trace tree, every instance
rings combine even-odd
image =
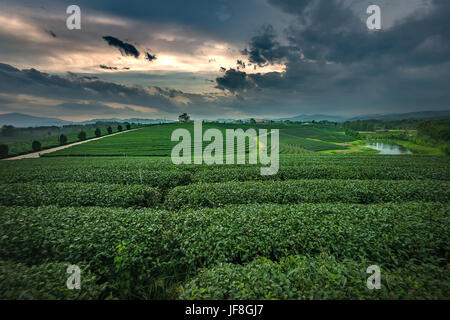
[[[78,139],[81,141],[87,140],[86,139],[86,133],[85,131],[81,131],[78,135]]]
[[[36,152],[39,151],[43,150],[42,149],[42,146],[40,142],[35,140],[35,141],[32,142],[32,150]]]
[[[3,126],[1,131],[2,135],[7,136],[12,136],[15,130],[15,127],[10,125],[5,125]]]
[[[0,145],[0,157],[3,158],[8,156],[9,150],[8,146],[4,144],[2,145]]]
[[[117,130],[118,128],[118,132],[122,132],[123,128],[122,125],[118,125]]]
[[[61,134],[59,138],[59,141],[60,145],[64,145],[66,144],[68,139],[67,138],[64,134]]]
[[[190,120],[190,116],[186,113],[182,113],[184,114],[179,115],[179,122],[188,122]]]
[[[113,130],[111,126],[108,126],[107,130],[108,134],[112,134],[113,132]]]
[[[97,137],[101,137],[101,131],[98,127],[95,131],[96,138]]]
[[[256,120],[253,118],[252,118],[249,120],[250,124],[256,124]]]
[[[129,130],[131,129],[131,125],[130,124],[126,124],[126,129]]]

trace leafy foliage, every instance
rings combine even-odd
[[[78,135],[78,139],[81,141],[82,141],[86,140],[87,136],[85,131],[81,131]]]
[[[1,158],[6,157],[8,156],[9,150],[8,146],[4,144],[3,144],[1,145],[0,146],[0,156]]]
[[[65,145],[67,142],[68,141],[67,136],[66,136],[63,134],[61,134],[59,138],[59,141],[60,145]]]
[[[35,141],[32,142],[32,150],[36,152],[42,150],[42,146],[40,142],[35,140]]]
[[[293,181],[242,182],[238,183],[234,182],[213,184],[197,184],[181,187],[177,187],[170,191],[166,199],[166,206],[175,210],[182,207],[219,207],[230,204],[275,203],[283,204],[296,203],[315,203],[330,202],[359,203],[366,204],[371,203],[417,201],[427,201],[450,202],[450,182],[432,180],[416,181],[362,180],[291,180]]]
[[[97,128],[95,131],[95,136],[97,137],[101,137],[101,132],[100,128]]]
[[[272,176],[260,176],[260,166],[248,166],[221,165],[205,166],[198,165],[186,166],[177,166],[172,164],[169,159],[111,158],[107,157],[95,158],[49,158],[23,162],[19,166],[11,162],[0,162],[0,174],[5,182],[12,183],[34,182],[39,183],[62,182],[94,182],[114,184],[139,184],[141,176],[143,184],[164,189],[200,182],[210,183],[240,181],[277,181],[307,179],[398,180],[422,180],[426,179],[443,180],[450,180],[450,159],[441,157],[421,156],[348,156],[309,155],[298,157],[286,157],[281,159],[279,174]]]
[[[68,275],[65,271],[70,263],[46,263],[38,265],[28,266],[24,264],[11,261],[6,261],[0,260],[0,299],[41,300],[52,300],[56,299],[75,300],[97,299],[101,298],[101,293],[105,291],[107,284],[98,284],[98,277],[93,274],[85,265],[80,266],[85,271],[81,274],[82,290],[69,290],[66,285]]]
[[[28,206],[56,205],[61,206],[81,206],[140,207],[151,207],[160,202],[160,194],[157,189],[148,186],[132,185],[116,185],[93,183],[88,184],[78,183],[65,183],[39,184],[29,183],[27,184],[14,184],[0,185],[0,204],[11,206],[17,205]]]
[[[238,300],[243,299],[259,300],[264,299],[281,299],[286,300],[299,299],[304,300],[337,299],[430,299],[430,291],[435,293],[434,299],[445,299],[450,295],[446,274],[450,271],[448,267],[440,268],[432,264],[416,265],[410,262],[400,267],[393,269],[382,269],[382,279],[381,290],[367,290],[366,285],[367,275],[365,271],[371,262],[346,259],[339,260],[326,254],[313,256],[304,256],[294,255],[283,258],[278,262],[274,262],[266,258],[259,258],[245,265],[221,264],[210,269],[204,269],[192,280],[183,287],[181,298],[186,299],[207,299],[211,300],[228,299]]]
[[[289,287],[282,281],[278,290],[264,286],[267,282],[253,283],[255,294],[273,292],[275,298],[293,293],[292,299],[310,291],[315,298],[353,298],[366,289],[361,281],[362,274],[370,264],[379,264],[384,272],[398,282],[385,282],[382,295],[363,295],[367,298],[414,298],[414,290],[420,291],[418,297],[439,298],[448,292],[448,272],[448,249],[449,235],[448,206],[436,203],[406,203],[400,204],[357,205],[339,204],[265,205],[233,206],[219,209],[188,210],[177,213],[150,209],[74,208],[43,207],[39,208],[15,207],[2,207],[0,219],[0,258],[32,265],[69,261],[74,264],[87,265],[96,277],[98,286],[107,285],[101,297],[142,298],[175,298],[179,293],[184,299],[187,291],[205,287],[209,293],[235,298],[253,298],[253,291],[236,293],[231,288],[233,283],[245,282],[244,274],[249,274],[250,281],[265,276],[258,264],[260,258],[271,259],[274,272],[280,270],[278,276],[293,282]],[[293,264],[293,268],[307,268],[300,276],[289,274],[285,267],[278,269],[277,262],[283,267],[289,256],[308,256],[308,260]],[[219,270],[213,270],[212,279],[204,276],[200,269],[214,269],[219,265]],[[269,273],[267,281],[272,284],[278,280]],[[182,283],[186,284],[184,293],[175,289]],[[220,264],[234,264],[222,271]],[[329,257],[325,265],[318,269],[314,266],[325,264],[324,257]],[[255,273],[246,273],[255,266]],[[341,289],[336,286],[346,280]],[[410,292],[404,291],[411,283]],[[247,268],[245,264],[257,261]],[[400,287],[395,284],[406,280]],[[317,279],[317,287],[312,287]]]
[[[260,166],[208,166],[204,165],[174,166],[168,158],[146,157],[50,158],[0,162],[0,299],[273,299],[449,299],[449,203],[450,161],[449,157],[419,156],[323,155],[313,154],[299,156],[282,155],[279,174],[272,176],[260,176]],[[149,141],[147,134],[136,135],[140,130],[126,133],[99,141],[108,153],[121,142],[128,151],[143,146],[144,152],[164,153],[169,146],[165,141],[166,128],[155,126],[149,150],[144,143]],[[65,284],[68,263],[79,265],[82,271],[82,291],[68,291]],[[366,288],[366,268],[373,264],[380,265],[382,274],[382,289],[371,291]],[[317,128],[311,128],[318,135],[327,135],[337,143],[349,136]]]

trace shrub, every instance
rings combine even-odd
[[[125,159],[97,158],[82,159],[78,158],[50,158],[39,163],[39,170],[34,170],[33,162],[22,162],[19,167],[13,163],[4,162],[0,169],[0,174],[7,182],[38,182],[42,183],[71,181],[76,182],[89,182],[135,184],[140,184],[140,175],[144,184],[165,189],[188,184],[204,182],[209,183],[240,181],[279,181],[295,179],[331,179],[372,180],[376,179],[397,180],[422,180],[426,179],[445,180],[450,180],[450,160],[445,157],[411,156],[400,158],[393,156],[366,157],[362,156],[354,157],[344,156],[339,158],[338,164],[333,156],[310,156],[297,159],[282,159],[281,166],[278,174],[273,176],[261,176],[259,166],[208,166],[204,165],[178,166],[172,164],[170,160],[156,160],[129,158]]]
[[[373,263],[368,261],[360,262],[348,259],[337,260],[334,256],[323,255],[309,256],[294,255],[283,258],[278,263],[265,258],[258,258],[247,265],[221,264],[210,269],[204,269],[193,279],[184,285],[180,299],[197,299],[220,300],[226,299],[239,300],[252,300],[271,299],[294,300],[351,299],[355,300],[366,299],[428,299],[432,296],[436,299],[446,299],[450,293],[449,287],[445,284],[447,279],[446,273],[450,270],[429,264],[419,265],[409,262],[404,266],[393,269],[381,268],[382,272],[381,290],[368,290],[366,286],[367,273],[366,268]]]
[[[78,139],[81,141],[82,141],[86,140],[87,136],[86,137],[86,133],[85,131],[81,131],[78,135]]]
[[[177,187],[170,191],[166,198],[166,206],[171,209],[186,207],[198,208],[203,207],[219,207],[230,204],[273,203],[285,204],[294,203],[319,203],[332,202],[355,203],[372,203],[414,201],[431,201],[450,202],[450,183],[446,181],[427,180],[416,181],[364,180],[292,180],[290,181],[236,182],[210,184],[200,183],[187,186]]]
[[[41,183],[62,182],[66,181],[88,183],[129,184],[140,184],[142,176],[142,183],[146,185],[163,189],[167,189],[192,183],[192,173],[186,170],[170,170],[162,168],[148,169],[130,168],[122,168],[106,166],[100,164],[99,167],[92,168],[80,167],[75,164],[68,171],[66,166],[60,168],[55,164],[50,167],[41,166],[39,170],[34,170],[31,166],[29,170],[21,171],[17,171],[10,168],[0,169],[0,173],[4,179],[10,183],[26,183],[30,182]]]
[[[35,140],[35,141],[32,142],[32,150],[36,152],[40,151],[42,150],[42,146],[40,142]]]
[[[66,136],[63,134],[61,134],[59,138],[59,141],[60,145],[64,145],[66,144],[68,140]]]
[[[0,299],[15,300],[54,300],[58,299],[71,300],[99,299],[106,296],[107,284],[97,284],[99,279],[89,270],[87,265],[80,265],[82,290],[71,290],[66,287],[66,280],[69,275],[65,272],[70,263],[59,262],[55,263],[51,262],[38,265],[28,266],[24,264],[10,261],[0,260],[0,289]]]
[[[9,150],[8,145],[3,144],[1,145],[0,146],[0,156],[1,158],[6,157],[8,156],[9,152]]]
[[[443,288],[448,287],[447,250],[449,238],[448,205],[424,203],[406,203],[402,204],[356,205],[341,204],[261,205],[236,206],[219,209],[189,210],[177,213],[148,209],[141,210],[112,208],[0,207],[0,257],[7,257],[31,265],[41,264],[49,261],[69,261],[75,264],[88,264],[102,282],[109,282],[119,296],[122,292],[120,283],[126,286],[129,296],[148,298],[170,293],[169,288],[175,288],[189,277],[199,277],[185,287],[194,289],[204,284],[210,295],[215,284],[198,272],[203,268],[213,269],[221,264],[247,264],[261,257],[282,263],[285,257],[298,255],[310,257],[310,268],[301,262],[292,269],[307,268],[302,277],[289,273],[289,268],[274,266],[274,270],[279,270],[279,276],[293,281],[292,285],[301,290],[303,286],[316,297],[325,296],[343,298],[359,292],[359,285],[355,282],[370,264],[379,264],[384,275],[401,268],[419,273],[404,272],[404,279],[410,278],[404,287],[393,285],[388,287],[389,297],[413,297],[417,291],[429,298],[443,297]],[[216,287],[218,295],[228,291],[235,281],[236,285],[243,281],[241,276],[214,270],[222,284]],[[313,289],[308,278],[326,281],[327,274],[333,288],[339,281],[349,281],[347,285],[331,290],[326,287]],[[268,282],[253,282],[253,290],[239,292],[239,287],[235,286],[240,297],[253,298],[253,292],[269,292],[262,286]],[[241,270],[256,281],[261,274],[260,268],[254,264],[255,274],[250,272],[251,267]],[[280,282],[281,288],[273,293],[275,298],[288,294],[292,288],[285,288],[285,282]],[[313,257],[335,257],[328,262],[329,272]],[[441,282],[438,286],[428,285],[428,280],[433,279],[440,269]],[[269,272],[267,281],[278,282]],[[402,291],[410,284],[409,293]],[[239,266],[231,266],[239,274]]]
[[[16,184],[0,185],[0,204],[9,206],[14,205],[29,206],[56,205],[63,207],[66,206],[88,206],[123,207],[149,207],[156,206],[160,201],[160,194],[158,190],[152,187],[136,185],[122,185],[91,183],[90,184],[80,183],[63,183],[41,184],[25,183],[23,184]]]
[[[95,131],[95,136],[97,137],[101,137],[101,131],[98,127]]]

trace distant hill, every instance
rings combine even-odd
[[[160,119],[150,119],[136,118],[122,119],[114,118],[111,118],[107,119],[96,119],[80,122],[80,124],[93,124],[97,122],[113,122],[126,123],[124,122],[132,123],[149,124],[162,123],[166,123],[173,122],[172,120]]]
[[[354,117],[336,116],[320,114],[310,115],[301,115],[289,118],[276,119],[284,121],[286,120],[295,121],[305,121],[309,122],[314,120],[317,121],[343,122],[345,121],[368,120],[374,119],[377,120],[401,120],[412,119],[421,120],[444,119],[450,119],[450,111],[423,111],[419,112],[415,112],[394,114],[370,114],[362,115]]]
[[[126,119],[111,118],[105,119],[95,119],[79,122],[73,122],[55,118],[38,117],[19,113],[9,113],[7,114],[0,114],[0,127],[4,125],[11,125],[18,128],[30,127],[51,126],[76,125],[79,124],[83,125],[90,124],[94,124],[97,122],[112,122],[149,124],[174,122],[173,120],[159,119],[132,118]],[[289,118],[271,119],[260,119],[264,120],[287,121],[285,120],[306,122],[317,121],[323,121],[338,122],[375,119],[380,120],[394,120],[415,119],[420,120],[443,119],[450,119],[450,111],[423,111],[421,112],[416,112],[397,114],[370,114],[353,117],[337,116],[320,114],[310,115],[301,115]],[[234,122],[237,120],[231,119],[218,119],[219,122]],[[250,119],[245,119],[242,121],[247,121]]]
[[[67,121],[56,118],[48,118],[32,116],[24,114],[18,113],[10,113],[6,114],[0,114],[0,127],[6,125],[11,125],[17,128],[37,127],[46,126],[55,126],[74,125],[79,124],[83,125],[88,124],[94,124],[97,122],[122,122],[146,124],[163,123],[172,122],[171,120],[159,119],[142,119],[138,118],[122,119],[113,118],[107,119],[96,119],[85,121],[79,122],[75,122]]]
[[[317,114],[313,115],[301,115],[293,117],[287,118],[276,119],[276,120],[281,121],[287,121],[285,120],[294,121],[310,122],[313,121],[324,121],[337,122],[341,122],[346,121],[346,117],[338,116],[326,115],[320,114]]]
[[[216,120],[217,122],[224,123],[233,123],[237,121],[236,119],[232,119],[228,118],[227,119],[223,118],[220,118]],[[241,121],[247,121],[250,119],[246,119],[242,120],[241,118]]]
[[[61,126],[70,124],[74,124],[72,122],[59,119],[55,118],[47,118],[32,116],[24,114],[18,113],[9,113],[7,114],[0,114],[0,126],[7,125],[11,125],[18,128],[23,127],[28,127],[51,126]]]
[[[450,119],[450,111],[424,111],[420,112],[414,112],[398,114],[378,114],[364,115],[355,117],[348,119],[349,121],[362,120],[368,120],[372,119],[381,120],[402,120],[411,119],[422,120],[445,119]]]

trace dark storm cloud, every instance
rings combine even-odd
[[[55,33],[51,30],[46,31],[54,38],[56,38],[57,37]]]
[[[55,108],[55,113],[64,115],[69,116],[73,116],[86,115],[93,116],[114,115],[133,114],[137,115],[142,113],[128,107],[118,108],[113,108],[100,103],[81,103],[67,102],[57,105]]]
[[[9,65],[0,63],[0,93],[11,94],[26,94],[39,97],[61,100],[82,100],[98,101],[137,105],[167,112],[172,112],[176,110],[176,107],[170,99],[171,92],[167,92],[161,89],[152,92],[145,88],[138,86],[128,86],[100,80],[94,78],[88,79],[84,77],[70,76],[66,78],[41,72],[35,69],[28,69],[20,70]]]
[[[288,12],[297,14],[298,24],[291,26],[286,32],[291,45],[300,48],[306,59],[310,59],[341,63],[361,62],[365,59],[379,59],[381,55],[388,57],[392,62],[406,64],[425,63],[429,64],[440,63],[447,60],[449,56],[450,24],[448,17],[450,10],[450,2],[443,0],[432,0],[433,8],[429,14],[419,12],[396,24],[391,28],[377,32],[369,31],[364,23],[356,15],[350,6],[346,6],[340,1],[335,0],[289,1],[272,1],[273,4]]]
[[[102,69],[111,70],[116,70],[119,68],[115,67],[114,67],[103,65],[98,66]]]
[[[156,86],[146,88],[138,85],[125,85],[104,81],[94,77],[88,77],[72,73],[68,73],[67,77],[47,74],[34,69],[27,69],[21,70],[7,64],[0,63],[0,111],[9,112],[20,110],[27,113],[39,113],[48,116],[73,116],[80,117],[118,115],[127,117],[134,116],[144,116],[144,109],[135,110],[132,106],[146,107],[160,114],[178,115],[180,111],[187,112],[197,118],[206,117],[215,118],[226,110],[235,112],[234,103],[235,97],[222,97],[215,94],[199,94],[187,93],[177,89],[163,88]],[[52,106],[39,99],[52,99],[57,103]],[[126,105],[128,107],[109,107],[110,103]]]
[[[178,0],[156,1],[120,0],[78,1],[83,17],[82,32],[67,31],[64,20],[66,6],[55,0],[46,0],[48,11],[44,14],[24,13],[24,21],[37,28],[42,36],[4,30],[0,31],[0,60],[28,69],[20,70],[4,65],[0,65],[0,94],[27,94],[65,101],[79,99],[95,104],[115,102],[125,105],[138,105],[176,113],[180,108],[196,116],[241,114],[245,117],[272,114],[291,115],[308,112],[358,113],[399,112],[449,108],[450,67],[449,14],[450,0],[431,0],[422,6],[423,10],[414,12],[413,3],[417,7],[420,0],[232,0],[204,0],[192,1]],[[221,60],[220,74],[200,75],[201,84],[185,75],[181,76],[174,73],[131,72],[101,72],[98,65],[117,66],[122,71],[121,61],[94,61],[87,59],[99,53],[99,46],[103,44],[101,54],[123,49],[124,41],[130,36],[143,48],[132,45],[145,59],[146,53],[155,51],[161,60],[164,54],[194,56],[215,44],[234,49],[221,52],[239,61],[233,70]],[[63,73],[70,67],[53,68],[51,57],[64,57],[66,53],[84,54],[78,73],[88,70],[95,73],[67,77],[45,74],[29,67]],[[366,9],[369,4],[379,4],[382,10],[383,30],[378,32],[369,31],[365,25]],[[216,87],[222,91],[205,94],[189,94],[163,87],[181,88],[185,91],[206,92],[215,86],[202,79],[217,77]],[[100,37],[111,34],[120,44],[109,49]],[[21,0],[6,0],[1,3],[16,6]],[[284,64],[284,71],[267,73],[267,70],[277,68]],[[22,1],[24,8],[36,6],[33,2]],[[252,68],[267,66],[260,73],[254,74]],[[214,55],[208,52],[204,55],[213,62]],[[47,30],[51,30],[59,36],[55,39]],[[103,80],[88,78],[96,74]],[[20,7],[16,14],[21,17]],[[193,75],[201,73],[194,69]],[[246,56],[240,54],[243,48]]]
[[[129,56],[133,56],[137,59],[140,55],[139,51],[136,48],[136,47],[131,44],[121,41],[121,40],[111,36],[104,36],[103,39],[111,46],[118,48],[122,54],[122,55]]]
[[[4,97],[0,96],[0,106],[7,105],[11,104],[11,103],[15,102],[15,100],[8,97]]]
[[[100,79],[96,76],[82,76],[78,75],[75,73],[71,72],[67,72],[67,75],[71,78],[77,78],[83,80],[95,80]]]
[[[245,69],[246,67],[245,61],[244,63],[242,60],[237,60],[236,65],[237,63],[238,68],[240,68]]]
[[[245,55],[248,55],[249,62],[256,64],[261,67],[271,64],[279,62],[287,57],[289,48],[281,45],[276,39],[276,34],[274,29],[272,25],[266,25],[268,26],[263,26],[259,34],[253,37],[250,42],[249,49],[245,49],[241,52]]]
[[[295,22],[283,32],[288,42],[285,46],[279,44],[273,28],[265,26],[255,37],[251,38],[248,48],[244,51],[249,57],[249,61],[261,66],[285,60],[285,72],[274,72],[263,74],[250,74],[228,70],[223,76],[216,79],[217,88],[245,96],[247,103],[256,99],[275,99],[278,106],[285,105],[292,110],[295,104],[311,109],[312,106],[333,112],[350,112],[356,109],[365,112],[394,111],[406,111],[426,109],[450,109],[450,92],[445,88],[450,86],[450,1],[434,0],[430,9],[417,13],[397,22],[390,27],[379,31],[368,31],[364,21],[357,17],[350,7],[337,0],[322,0],[300,1],[283,0],[270,2],[295,17]]]
[[[258,28],[262,21],[275,21],[272,23],[282,23],[281,18],[284,14],[278,10],[274,10],[265,0],[201,0],[189,1],[183,0],[155,1],[129,0],[125,2],[121,0],[100,0],[96,1],[86,0],[78,0],[77,3],[81,8],[88,8],[103,13],[141,21],[151,21],[158,25],[177,25],[186,26],[188,30],[210,35],[214,38],[225,39],[229,41],[245,41],[247,33]]]
[[[152,62],[150,61],[153,61],[157,59],[157,57],[158,56],[154,55],[151,54],[147,52],[145,53],[146,57],[145,57],[148,61]]]
[[[229,70],[225,71],[225,75],[216,79],[217,83],[216,87],[222,90],[226,89],[234,93],[239,91],[243,91],[253,87],[253,85],[247,76],[245,72],[240,71],[230,68]]]

